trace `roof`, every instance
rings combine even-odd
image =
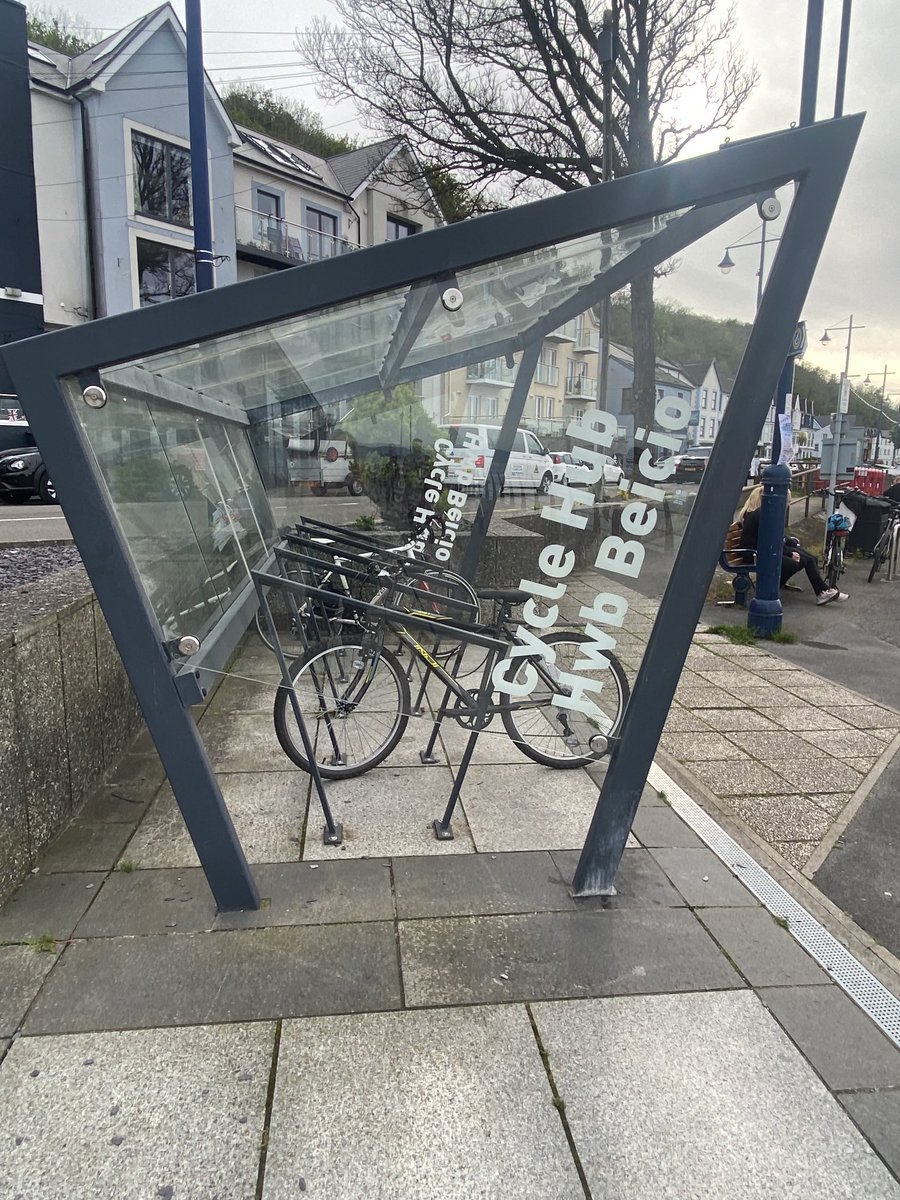
[[[107,81],[114,76],[154,33],[168,25],[186,53],[186,33],[171,4],[165,3],[81,53],[71,57],[37,43],[29,42],[29,73],[33,80],[72,93],[87,85],[93,85],[96,90],[104,90]],[[237,143],[237,133],[209,77],[205,76],[207,96],[217,111],[233,144]]]
[[[681,368],[683,372],[694,386],[700,386],[704,381],[709,371],[711,366],[715,368],[715,359],[700,362],[683,364]]]
[[[343,189],[349,196],[354,196],[373,174],[402,144],[402,138],[394,137],[330,157],[328,163]]]
[[[270,168],[274,167],[297,173],[311,182],[324,185],[335,190],[343,190],[326,160],[281,140],[244,126],[236,126],[242,142],[237,152],[241,158],[253,161]]]

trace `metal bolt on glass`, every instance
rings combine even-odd
[[[95,409],[99,409],[105,406],[107,402],[107,393],[103,388],[97,385],[90,385],[83,390],[83,398],[87,406]]]

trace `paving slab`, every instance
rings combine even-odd
[[[847,724],[859,729],[880,728],[897,730],[900,726],[900,712],[872,705],[865,707],[855,705],[850,707],[824,707],[823,711]]]
[[[821,764],[828,761],[827,755],[823,755],[822,749],[805,741],[802,737],[785,730],[778,730],[774,732],[760,731],[734,731],[729,734],[730,741],[755,758],[771,765],[776,772],[779,770],[778,761],[786,759],[796,762],[815,762]],[[831,748],[835,749],[836,744],[832,735]]]
[[[785,778],[772,769],[754,760],[731,762],[696,762],[691,764],[691,772],[699,777],[719,797],[742,795],[782,794],[785,790]],[[814,770],[814,764],[810,764],[809,772]]]
[[[56,1033],[249,1020],[352,1011],[374,1011],[400,1007],[401,999],[395,931],[391,922],[244,930],[134,938],[92,939],[68,946],[26,1020],[25,1033]]]
[[[127,754],[121,757],[114,768],[106,775],[106,784],[114,794],[133,801],[144,802],[152,798],[166,778],[165,771],[155,751],[151,753],[139,754]]]
[[[10,1037],[15,1033],[22,1019],[56,960],[57,953],[37,950],[29,946],[0,946],[0,1037]]]
[[[781,796],[731,797],[728,802],[747,824],[768,841],[809,840],[817,843],[826,834],[832,823],[828,814],[806,797],[794,795]]]
[[[306,812],[309,777],[294,768],[292,772],[272,772],[225,774],[217,776],[223,796],[245,854],[250,863],[293,861],[299,859],[301,835]],[[142,868],[198,866],[199,861],[170,787],[166,785],[157,796],[122,856]]]
[[[715,688],[703,681],[705,686],[689,686],[679,685],[675,694],[675,701],[684,707],[692,710],[697,709],[702,712],[707,709],[738,708],[746,707],[744,702],[721,688]]]
[[[638,842],[645,847],[702,847],[702,841],[678,815],[670,807],[645,808],[639,807],[632,826],[632,831]]]
[[[58,940],[65,940],[70,936],[77,923],[94,898],[105,876],[99,873],[74,873],[49,875],[31,874],[0,910],[0,942],[20,942],[27,938],[38,938],[49,932]]]
[[[296,772],[297,768],[282,750],[275,735],[271,713],[223,713],[200,720],[200,732],[213,768],[217,773],[260,772]]]
[[[263,903],[257,911],[218,913],[204,875],[200,868],[147,870],[112,874],[101,889],[94,904],[75,929],[76,938],[138,936],[153,934],[201,932],[213,929],[260,928],[288,925],[330,924],[351,921],[391,920],[393,916],[389,864],[384,860],[353,860],[342,863],[310,863],[258,864],[253,873]]]
[[[483,732],[479,735],[472,761],[473,765],[496,764],[506,764],[521,765],[527,761],[525,757],[506,733],[499,716],[495,716]],[[460,727],[455,721],[445,720],[442,726],[440,738],[450,763],[455,766],[459,764],[469,739],[469,732]],[[421,737],[422,747],[427,743]]]
[[[769,844],[788,862],[799,871],[803,869],[815,850],[818,843],[814,841],[773,841]]]
[[[599,785],[580,769],[557,770],[532,764],[472,767],[467,773],[462,789],[462,798],[476,848],[481,852],[569,849],[580,848],[584,843],[599,795]]]
[[[832,793],[836,791],[855,791],[863,781],[863,775],[841,762],[834,760],[823,761],[824,756],[816,763],[798,763],[780,762],[777,767],[785,782],[801,793]]]
[[[719,1200],[802,1200],[860,1197],[896,1200],[900,1187],[816,1076],[751,992],[646,996],[535,1005],[533,1012],[592,1196],[624,1200],[676,1200],[711,1196]]]
[[[848,725],[836,715],[811,705],[798,703],[793,705],[766,709],[766,715],[783,727],[798,732],[806,730],[841,731],[848,729]]]
[[[0,1067],[0,1189],[2,1196],[62,1200],[89,1196],[93,1200],[137,1200],[144,1197],[244,1200],[255,1192],[274,1034],[271,1022],[245,1025],[82,1034],[63,1037],[18,1038]]]
[[[88,823],[104,823],[108,822],[135,825],[140,819],[151,799],[149,792],[144,798],[131,797],[121,794],[105,783],[94,787],[78,813],[78,820]]]
[[[900,1052],[865,1014],[836,986],[762,989],[759,994],[793,1040],[830,1087],[835,1090],[900,1086]]]
[[[575,906],[551,856],[546,851],[507,854],[486,854],[444,857],[397,857],[393,863],[394,886],[398,918],[402,919],[552,911],[572,911]]]
[[[853,793],[849,792],[839,793],[817,793],[807,798],[813,803],[831,816],[836,817],[841,813],[853,797]]]
[[[788,930],[779,925],[765,908],[730,907],[726,908],[705,908],[699,911],[699,917],[753,987],[829,984],[829,978],[797,942]]]
[[[214,720],[226,714],[249,713],[266,713],[271,720],[274,703],[279,684],[277,679],[261,681],[230,673],[222,682],[206,709],[205,720]]]
[[[421,1012],[403,1012],[285,1022],[282,1033],[262,1200],[277,1200],[303,1192],[336,1200],[468,1200],[472,1197],[551,1197],[555,1200],[583,1200],[583,1194],[526,1012],[519,1005]]]
[[[713,709],[704,711],[704,718],[712,728],[724,733],[735,731],[771,731],[779,728],[771,718],[771,713],[768,709],[765,715],[750,708],[736,709]]]
[[[38,866],[42,873],[73,872],[105,872],[113,868],[132,832],[133,825],[122,822],[87,822],[79,819],[71,822],[40,856]]]
[[[675,702],[674,701],[665,720],[665,731],[669,733],[710,732],[712,720],[710,714],[704,711],[703,716],[690,710]]]
[[[748,760],[749,756],[745,750],[718,732],[700,733],[695,732],[678,734],[664,732],[661,741],[662,748],[682,762],[722,760]]]
[[[839,737],[835,737],[834,732],[810,730],[800,733],[803,739],[824,752],[843,759],[850,757],[879,757],[884,750],[886,744],[877,737],[869,733],[857,730],[842,731]]]
[[[501,1002],[641,992],[673,991],[740,986],[740,979],[691,913],[681,908],[634,908],[611,911],[589,911],[400,922],[400,946],[406,1002],[410,1007]]]
[[[472,853],[474,849],[464,807],[458,805],[452,821],[453,840],[439,841],[434,834],[433,821],[442,817],[452,786],[449,768],[441,766],[418,770],[385,765],[356,778],[325,782],[326,795],[335,820],[343,825],[343,843],[339,846],[325,846],[322,841],[324,822],[317,798],[312,796],[302,856],[304,860],[313,860],[416,855],[451,855]]]
[[[744,886],[708,848],[658,848],[649,851],[688,904],[693,907],[736,906],[755,906],[758,902]]]
[[[900,1091],[878,1091],[872,1092],[838,1094],[838,1098],[879,1154],[894,1173],[900,1176]]]
[[[610,897],[591,897],[574,899],[573,904],[580,909],[599,907],[609,909],[626,908],[679,907],[684,905],[684,901],[647,850],[639,848],[625,849],[615,883],[615,895]],[[571,886],[581,851],[553,851],[551,856],[567,888]]]

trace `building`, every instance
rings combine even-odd
[[[714,357],[711,361],[685,364],[680,369],[681,376],[690,382],[693,393],[692,416],[692,444],[709,444],[715,441],[729,397],[732,383],[722,377]]]
[[[195,290],[185,32],[173,9],[166,3],[78,56],[70,57],[48,48],[29,43],[34,159],[46,329],[53,329],[187,295]],[[398,138],[324,160],[232,123],[213,84],[206,78],[206,113],[216,286],[415,233],[443,223],[440,209],[406,145]]]

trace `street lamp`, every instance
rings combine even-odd
[[[852,313],[846,325],[826,327],[820,340],[823,347],[831,343],[830,332],[846,331],[848,335],[846,344],[845,367],[840,377],[838,410],[836,415],[833,444],[833,453],[829,485],[829,490],[833,493],[836,487],[839,451],[844,414],[847,410],[849,390],[849,369],[853,330],[866,328],[860,325],[854,325],[854,318]],[[837,505],[832,494],[832,513]]]
[[[760,255],[757,276],[757,292],[756,307],[759,308],[762,299],[766,245],[780,241],[780,237],[767,237],[767,222],[763,221],[761,228],[762,238],[757,241],[743,241],[727,246],[722,259],[718,265],[718,269],[725,275],[729,274],[735,265],[730,255],[730,250],[756,246],[760,246]]]
[[[886,382],[888,375],[894,375],[896,372],[889,372],[886,363],[883,369],[883,378],[880,402],[876,427],[876,436],[874,456],[874,464],[878,466],[880,447],[881,429],[883,418],[884,407],[886,396]],[[870,373],[867,374],[863,384],[871,384]]]

